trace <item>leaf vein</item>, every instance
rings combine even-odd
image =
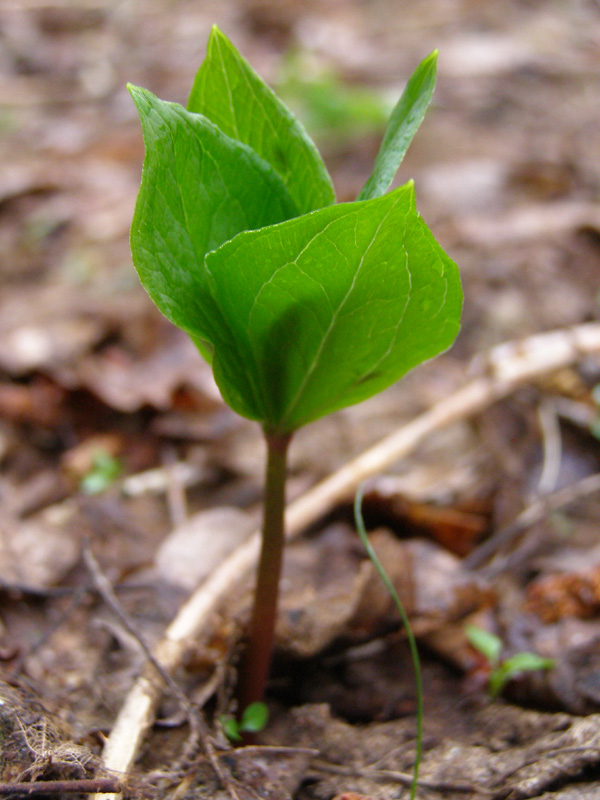
[[[345,305],[352,293],[365,262],[367,256],[378,236],[379,232],[387,219],[394,209],[397,203],[394,203],[390,209],[384,214],[371,238],[371,240],[362,253],[360,260],[349,287],[332,317],[331,322],[323,337],[311,364],[304,376],[282,419],[283,424],[290,416],[296,407],[307,384],[310,378],[316,369],[327,342]]]

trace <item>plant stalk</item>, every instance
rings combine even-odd
[[[285,491],[287,472],[287,453],[292,434],[273,434],[265,431],[267,454],[266,476],[264,494],[262,539],[248,644],[241,663],[237,693],[239,717],[251,702],[262,701],[271,663],[276,619],[284,540]]]

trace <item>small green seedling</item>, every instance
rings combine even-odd
[[[517,653],[505,659],[501,658],[503,643],[499,637],[475,625],[466,625],[465,632],[468,640],[472,647],[480,653],[487,659],[490,669],[488,681],[488,693],[494,698],[500,695],[507,683],[521,673],[553,668],[555,663],[553,659],[542,657],[534,653],[528,652]]]
[[[88,472],[83,475],[79,484],[81,491],[89,495],[96,495],[108,490],[119,477],[122,474],[123,468],[121,461],[104,450],[98,450],[93,454],[92,465]]]
[[[223,731],[228,739],[233,743],[237,743],[243,741],[243,734],[252,734],[257,733],[263,730],[267,724],[269,715],[267,705],[263,702],[257,701],[250,704],[243,712],[239,721],[235,717],[228,715],[223,715],[219,718]]]
[[[436,241],[416,210],[413,182],[387,192],[402,159],[425,114],[433,92],[437,53],[433,53],[416,68],[391,116],[372,174],[355,202],[335,204],[333,185],[318,151],[298,121],[215,26],[210,34],[206,56],[195,78],[187,107],[160,100],[145,89],[129,86],[141,120],[146,149],[141,185],[131,231],[132,257],[142,283],[162,313],[188,333],[210,365],[224,400],[238,413],[261,424],[266,440],[267,460],[262,543],[248,644],[242,661],[237,695],[241,710],[262,698],[271,658],[283,548],[287,451],[293,433],[309,422],[379,393],[419,364],[448,348],[457,336],[463,297],[457,267]]]

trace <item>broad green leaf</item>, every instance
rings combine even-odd
[[[334,193],[329,175],[315,146],[298,120],[265,83],[218,28],[213,25],[208,44],[206,57],[196,76],[188,102],[188,110],[203,114],[228,136],[249,146],[281,176],[301,214],[332,204]]]
[[[161,311],[173,322],[191,334],[203,353],[209,358],[219,314],[206,287],[204,268],[204,256],[243,230],[259,228],[296,216],[297,210],[280,177],[250,148],[230,138],[203,116],[189,112],[179,105],[162,101],[146,90],[131,86],[130,91],[140,114],[146,149],[141,185],[131,230],[131,244],[134,263],[144,286]]]
[[[365,200],[380,196],[386,192],[391,184],[409,146],[423,119],[433,94],[436,76],[437,49],[427,57],[417,68],[410,78],[401,97],[391,115],[384,138],[377,156],[373,172],[359,195],[358,200]]]
[[[261,421],[267,430],[290,432],[316,418],[369,397],[392,384],[413,367],[450,346],[458,331],[462,297],[457,267],[441,249],[415,209],[413,184],[409,184],[379,199],[333,206],[260,230],[242,233],[205,258],[212,299],[223,321],[219,342],[214,341],[213,372],[224,397],[235,410]],[[253,395],[239,388],[241,380],[252,386]]]

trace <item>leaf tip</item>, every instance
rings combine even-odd
[[[228,41],[226,36],[221,30],[216,23],[212,24],[209,36],[208,44],[209,48],[211,44]]]
[[[212,23],[209,36],[209,40],[215,37],[221,36],[223,35],[220,29],[216,23]]]
[[[421,64],[421,68],[425,70],[425,72],[430,74],[430,77],[432,74],[434,81],[436,75],[439,50],[436,48],[425,58]]]
[[[423,59],[409,80],[409,83],[418,78],[421,82],[429,85],[429,99],[427,103],[428,106],[433,90],[437,73],[437,63],[439,52],[440,51],[436,48],[427,56]]]
[[[141,87],[135,85],[127,82],[126,87],[130,94],[136,106],[139,110],[140,102],[145,98],[146,98],[149,92]]]

